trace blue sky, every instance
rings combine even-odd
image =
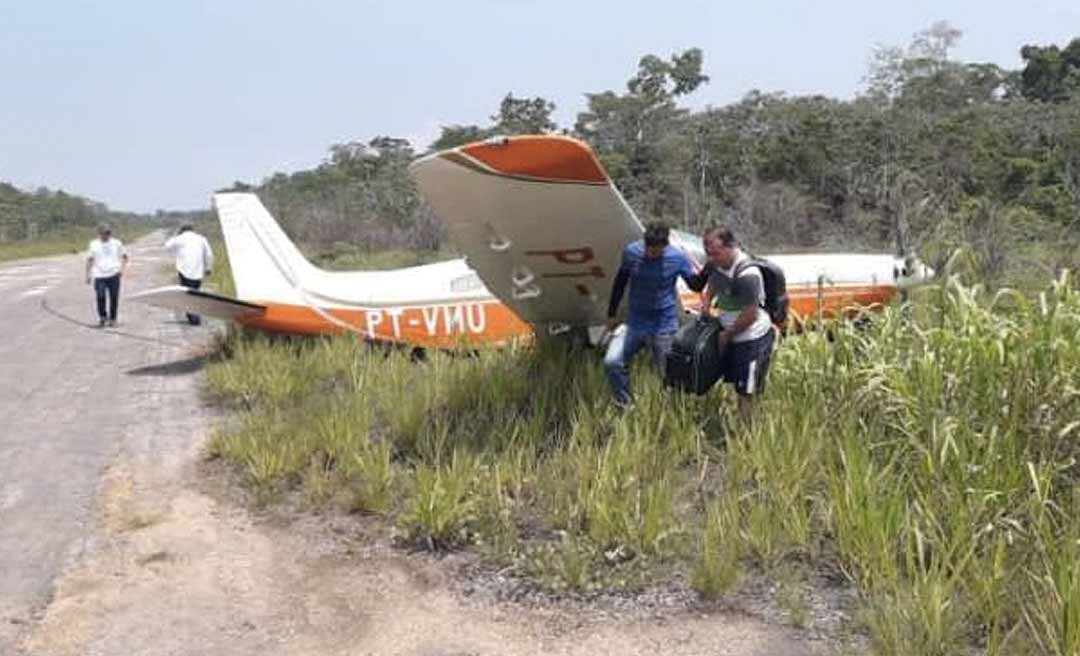
[[[559,125],[571,126],[587,92],[622,89],[644,53],[666,56],[694,45],[703,49],[710,82],[687,102],[694,107],[725,105],[753,89],[850,97],[857,93],[874,45],[906,45],[914,33],[942,19],[965,32],[953,57],[1018,68],[1020,45],[1064,43],[1080,35],[1080,1],[1032,0],[1026,3],[947,0],[877,3],[851,0],[724,2],[689,0],[598,2],[551,0],[468,0],[429,2],[239,0],[152,2],[128,0],[0,2],[0,178],[27,190],[46,185],[91,197],[118,209],[145,211],[206,207],[212,190],[238,180],[256,182],[276,171],[293,171],[318,165],[330,144],[385,135],[408,137],[424,147],[444,123],[485,123],[505,94],[544,96],[556,103]]]

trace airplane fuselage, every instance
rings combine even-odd
[[[594,333],[607,322],[608,300],[625,245],[643,236],[643,227],[586,143],[553,134],[492,139],[425,156],[409,166],[420,191],[442,220],[462,258],[390,271],[327,272],[308,261],[253,193],[223,192],[213,197],[233,272],[235,298],[176,287],[159,288],[132,297],[156,305],[232,320],[249,327],[271,332],[301,334],[339,334],[351,332],[369,339],[423,347],[494,346],[581,329]],[[767,256],[785,272],[791,312],[796,321],[821,314],[830,316],[890,302],[902,288],[923,282],[932,272],[920,264],[886,254],[806,254]],[[705,261],[701,237],[672,229],[671,243],[699,266]],[[702,298],[679,283],[683,310],[697,312]]]
[[[270,332],[311,335],[355,333],[369,339],[423,347],[448,348],[463,346],[503,346],[515,340],[533,339],[533,326],[523,321],[508,307],[495,298],[476,301],[381,307],[325,308],[264,302],[266,309],[263,313],[236,319],[243,326]],[[854,312],[861,308],[877,308],[892,301],[898,293],[896,285],[865,283],[797,285],[788,287],[793,320],[798,322],[821,314],[828,317]],[[700,308],[701,294],[684,289],[680,294],[685,312],[696,313]]]

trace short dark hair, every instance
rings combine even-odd
[[[719,225],[710,228],[703,233],[703,241],[718,239],[726,246],[738,246],[738,241],[734,233],[730,227],[726,225]]]
[[[670,229],[666,223],[660,222],[652,222],[646,225],[644,241],[646,246],[668,246]]]
[[[180,227],[179,232],[181,233],[190,231],[194,230],[191,224],[184,224]]]

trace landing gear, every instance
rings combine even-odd
[[[580,351],[599,346],[599,340],[604,331],[602,326],[587,327],[583,326],[569,326],[565,324],[552,325],[545,329],[538,329],[536,333],[539,341],[544,342],[552,341],[567,344],[574,351]]]

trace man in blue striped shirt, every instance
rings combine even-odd
[[[692,290],[701,292],[708,278],[708,271],[697,272],[696,267],[685,252],[669,244],[669,227],[662,223],[652,223],[647,226],[643,240],[631,243],[624,248],[621,264],[613,284],[608,311],[608,329],[613,332],[617,324],[616,314],[626,287],[629,282],[629,314],[624,331],[615,332],[608,346],[604,362],[607,375],[617,404],[624,407],[632,402],[629,373],[629,363],[637,352],[646,347],[650,349],[657,368],[662,372],[679,323],[679,304],[676,283],[680,276]]]

